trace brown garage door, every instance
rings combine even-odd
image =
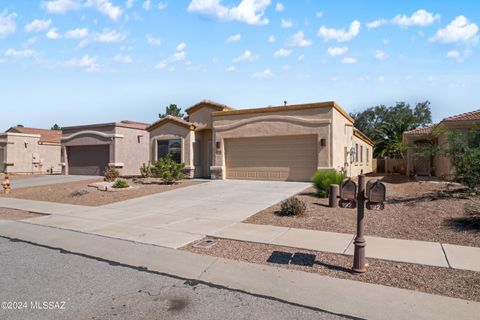
[[[109,145],[96,145],[94,146],[72,146],[67,149],[68,154],[69,174],[74,175],[102,175],[109,162]]]
[[[306,136],[284,136],[252,138],[226,139],[225,144],[226,170],[226,177],[230,179],[275,180],[298,181],[309,181],[311,177],[317,168],[317,137],[314,135]]]

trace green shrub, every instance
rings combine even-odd
[[[125,179],[117,179],[112,186],[114,188],[128,188],[129,186],[129,182]]]
[[[185,165],[182,163],[178,163],[173,160],[169,154],[168,156],[160,159],[156,162],[152,172],[155,177],[162,179],[163,182],[169,184],[175,183],[177,181],[185,178],[185,175],[181,172]]]
[[[119,178],[120,177],[120,173],[116,168],[112,167],[107,167],[104,172],[104,180],[108,182],[112,182]]]
[[[305,202],[301,200],[296,197],[291,197],[281,203],[281,208],[278,215],[285,216],[302,215],[306,210],[306,206]]]
[[[152,176],[152,167],[149,161],[148,165],[144,163],[142,165],[139,170],[140,170],[140,173],[143,178],[147,178]]]
[[[323,198],[328,197],[329,193],[329,188],[330,184],[341,184],[342,180],[346,178],[346,173],[336,171],[336,170],[331,169],[329,170],[320,170],[315,173],[312,178],[312,181],[315,188],[318,196]]]

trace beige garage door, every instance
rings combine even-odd
[[[225,140],[226,176],[229,179],[275,180],[298,181],[309,181],[311,177],[317,168],[317,136],[313,135],[306,136],[284,136],[253,138],[249,138],[229,139]]]

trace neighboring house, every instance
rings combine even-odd
[[[235,110],[225,105],[209,101],[202,101],[185,110],[188,115],[185,119],[170,116],[160,119],[147,128],[150,134],[150,158],[152,162],[169,154],[177,161],[185,164],[185,170],[188,176],[219,179],[238,179],[308,181],[317,169],[328,169],[345,170],[349,176],[372,172],[372,141],[354,127],[352,118],[335,102],[327,102],[249,109]]]
[[[0,172],[24,174],[45,173],[57,173],[61,172],[60,157],[60,148],[61,131],[30,128],[19,126],[9,128],[5,133],[0,133]]]
[[[102,175],[107,167],[115,167],[120,171],[121,175],[128,176],[139,175],[139,169],[142,164],[148,162],[149,156],[149,138],[146,129],[148,124],[124,120],[116,123],[107,123],[67,127],[63,128],[62,143],[62,160],[64,167],[64,173],[74,175]]]
[[[430,126],[409,131],[403,133],[403,142],[408,146],[406,151],[407,173],[418,175],[433,175],[447,179],[451,179],[454,173],[454,169],[449,158],[442,156],[437,156],[433,158],[420,153],[416,155],[416,146],[428,144],[446,147],[448,143],[445,130],[459,130],[466,133],[471,129],[480,129],[480,110],[469,112],[449,117],[444,119],[437,124]]]

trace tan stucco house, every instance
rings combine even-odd
[[[0,172],[22,174],[49,173],[57,173],[61,172],[60,157],[60,147],[61,131],[31,128],[20,126],[15,126],[10,128],[3,133],[0,133]]]
[[[416,150],[416,146],[427,143],[440,146],[447,146],[448,141],[445,132],[446,129],[459,130],[466,133],[471,129],[475,129],[480,130],[480,109],[474,111],[452,116],[444,119],[437,124],[423,128],[419,128],[409,131],[403,133],[403,143],[407,145],[406,157],[407,173],[417,175],[432,175],[447,179],[453,178],[454,170],[451,162],[449,158],[444,156],[437,156],[433,157],[420,155],[415,156]]]
[[[266,180],[309,181],[314,172],[319,169],[328,169],[345,170],[349,176],[372,172],[372,141],[354,127],[354,120],[335,102],[326,102],[235,110],[228,106],[211,101],[204,100],[186,109],[187,117],[183,118],[168,116],[159,120],[148,127],[150,143],[150,159],[153,163],[159,158],[169,154],[177,161],[185,164],[185,169],[188,176],[218,179],[243,179]]]
[[[148,124],[126,120],[118,122],[67,127],[63,128],[62,140],[62,163],[64,167],[64,173],[74,175],[102,175],[107,167],[115,167],[120,171],[121,175],[128,176],[138,175],[140,166],[144,163],[148,162],[149,156],[149,139],[147,130]]]

